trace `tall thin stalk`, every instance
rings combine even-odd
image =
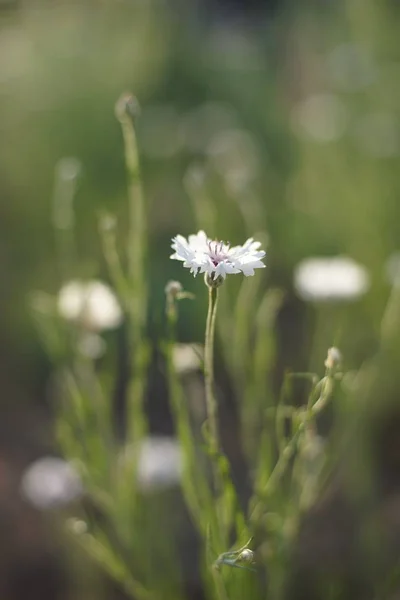
[[[209,300],[205,336],[204,363],[206,405],[207,413],[207,421],[210,449],[213,454],[218,452],[220,448],[218,424],[217,404],[214,393],[214,349],[215,329],[218,300],[218,289],[209,285]]]
[[[127,260],[127,275],[128,291],[125,301],[126,309],[129,317],[128,329],[129,349],[132,371],[128,391],[128,440],[139,439],[145,430],[145,421],[143,413],[143,400],[145,389],[145,380],[147,360],[147,348],[144,338],[144,332],[147,316],[147,287],[144,275],[144,265],[146,253],[146,222],[144,200],[141,179],[138,149],[134,124],[134,119],[138,113],[138,105],[134,96],[125,94],[119,100],[116,105],[116,115],[121,125],[125,148],[125,159],[128,178],[128,215]]]

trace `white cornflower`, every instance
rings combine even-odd
[[[64,506],[77,499],[81,496],[83,489],[81,480],[73,465],[59,458],[49,456],[45,456],[37,460],[27,468],[22,477],[21,486],[21,491],[24,497],[33,505],[39,509],[49,509]]]
[[[154,491],[164,489],[178,485],[181,477],[183,463],[182,450],[178,442],[173,437],[152,435],[146,438],[142,441],[139,448],[138,467],[137,473],[139,486],[142,491]]]
[[[64,319],[78,323],[86,329],[93,331],[100,331],[106,329],[112,329],[118,326],[122,320],[122,311],[114,294],[110,288],[102,282],[94,280],[86,282],[74,280],[64,285],[61,289],[58,296],[58,309],[60,314]]]
[[[194,276],[200,271],[200,273],[205,273],[211,278],[215,280],[220,277],[224,280],[227,274],[237,274],[241,272],[246,276],[250,276],[254,275],[254,269],[265,267],[261,259],[265,256],[265,252],[259,250],[261,243],[249,238],[243,246],[230,247],[229,243],[209,239],[204,231],[199,231],[197,234],[191,235],[187,239],[180,235],[173,238],[172,247],[175,251],[170,258],[183,261],[183,266],[190,269]]]
[[[354,300],[361,296],[368,290],[370,283],[369,276],[367,270],[350,258],[337,256],[329,258],[311,258],[304,260],[297,265],[294,276],[294,281],[295,287],[300,297],[307,301],[346,301]]]

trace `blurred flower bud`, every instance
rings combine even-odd
[[[195,295],[191,293],[184,290],[180,282],[178,281],[170,280],[165,287],[166,301],[166,311],[168,318],[176,320],[177,316],[177,309],[176,302],[183,299],[194,299]]]
[[[70,181],[75,179],[79,176],[82,167],[81,163],[77,158],[73,157],[62,157],[56,165],[56,173],[59,178],[65,181]]]
[[[53,223],[55,228],[61,230],[67,230],[72,228],[74,224],[74,209],[73,202],[76,190],[77,180],[81,170],[81,164],[79,160],[74,157],[66,157],[59,160],[55,168],[55,184],[53,202]]]
[[[339,349],[335,347],[332,347],[328,349],[327,353],[327,357],[325,361],[325,367],[329,370],[335,370],[340,367],[340,366],[342,362],[342,355]]]
[[[183,291],[183,287],[181,283],[178,281],[171,280],[166,284],[165,289],[165,294],[170,297],[175,298],[177,297],[179,293]]]
[[[120,122],[127,118],[133,119],[137,118],[140,113],[140,107],[137,98],[133,94],[129,93],[123,93],[117,101],[115,105],[115,113],[116,117]]]
[[[239,555],[237,561],[240,562],[250,564],[254,562],[254,553],[251,549],[247,548],[246,547]]]
[[[117,222],[116,218],[113,214],[107,213],[103,213],[100,217],[99,222],[99,226],[101,230],[106,232],[108,231],[112,231],[116,228]]]

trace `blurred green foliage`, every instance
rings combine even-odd
[[[151,233],[149,274],[155,306],[161,304],[169,236],[177,231],[188,232],[193,228],[193,216],[182,181],[185,171],[195,161],[205,172],[207,195],[216,208],[217,226],[210,234],[235,241],[247,225],[241,217],[253,201],[259,208],[253,223],[270,234],[269,280],[290,288],[291,269],[305,255],[338,253],[351,255],[371,269],[374,285],[357,316],[360,335],[368,342],[377,326],[388,289],[382,284],[384,261],[397,244],[399,234],[398,179],[399,130],[398,109],[400,92],[398,75],[397,8],[394,2],[350,1],[290,8],[251,28],[227,21],[207,26],[190,13],[161,2],[22,3],[1,12],[0,108],[2,116],[0,150],[3,175],[1,179],[3,279],[13,283],[4,289],[7,319],[19,336],[8,335],[12,345],[27,350],[26,321],[23,315],[25,293],[35,287],[57,288],[58,284],[52,259],[53,243],[49,219],[55,166],[60,157],[75,156],[83,163],[76,206],[82,274],[93,273],[97,269],[98,243],[94,225],[97,211],[103,207],[123,213],[124,173],[119,131],[113,115],[113,103],[123,89],[135,91],[143,110],[139,133]],[[223,133],[231,130],[248,135],[224,138]],[[168,275],[177,276],[177,267],[169,264]],[[359,343],[347,340],[352,354]]]
[[[391,288],[384,268],[389,255],[400,248],[400,174],[400,78],[399,9],[395,1],[339,0],[332,2],[285,3],[276,13],[256,22],[245,20],[202,21],[191,1],[184,8],[159,1],[46,2],[42,0],[0,7],[0,195],[1,201],[0,272],[2,279],[1,355],[5,368],[1,387],[12,402],[35,395],[48,367],[29,321],[26,298],[33,289],[56,292],[62,282],[54,259],[55,245],[51,216],[57,163],[64,157],[77,157],[81,166],[75,205],[79,259],[69,277],[107,277],[98,236],[97,217],[105,209],[117,215],[124,231],[126,212],[126,178],[120,128],[114,116],[114,103],[124,89],[133,91],[142,106],[137,128],[148,216],[149,332],[156,339],[164,320],[164,286],[168,279],[183,279],[185,288],[198,294],[198,301],[182,305],[177,336],[180,341],[202,340],[206,305],[196,281],[169,260],[171,236],[179,232],[186,235],[202,225],[210,236],[236,243],[251,235],[267,240],[267,267],[255,296],[270,287],[283,290],[283,304],[277,315],[277,359],[270,338],[256,347],[274,362],[269,368],[272,389],[282,379],[283,368],[319,370],[328,345],[340,345],[348,368],[357,368],[377,350],[383,312]],[[304,257],[336,255],[349,255],[367,268],[373,285],[362,300],[333,309],[302,303],[293,291],[293,269]],[[228,298],[238,295],[237,281],[227,281],[226,315],[233,315]],[[229,355],[220,347],[228,375],[237,372],[236,390],[243,374],[229,368]],[[265,314],[275,313],[273,300]]]

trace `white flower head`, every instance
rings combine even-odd
[[[183,463],[182,456],[182,451],[178,442],[173,437],[152,435],[142,440],[139,448],[138,465],[138,480],[139,486],[142,491],[154,491],[164,489],[178,485],[180,481]]]
[[[214,241],[207,237],[206,233],[201,230],[197,234],[191,235],[187,239],[180,235],[173,238],[172,248],[175,252],[170,258],[182,261],[184,267],[189,268],[195,277],[198,272],[207,274],[210,279],[215,280],[219,278],[225,279],[226,275],[242,273],[246,276],[253,276],[255,268],[264,268],[265,264],[261,261],[266,252],[259,250],[261,243],[250,238],[241,246],[230,247],[229,243]]]
[[[296,268],[294,276],[294,281],[295,287],[299,295],[303,300],[310,301],[349,301],[357,299],[361,296],[368,290],[370,283],[369,276],[367,270],[350,258],[337,256],[329,258],[320,257],[307,259],[299,263]]]
[[[102,282],[94,280],[85,282],[74,280],[64,285],[61,289],[58,296],[58,309],[60,314],[64,319],[78,323],[90,331],[100,331],[106,329],[112,329],[118,326],[122,320],[122,311],[114,294],[110,288]]]
[[[24,497],[33,505],[39,509],[50,509],[64,506],[77,499],[81,496],[83,489],[81,480],[73,465],[59,458],[47,456],[39,459],[29,466],[23,475],[21,483],[21,491]]]

